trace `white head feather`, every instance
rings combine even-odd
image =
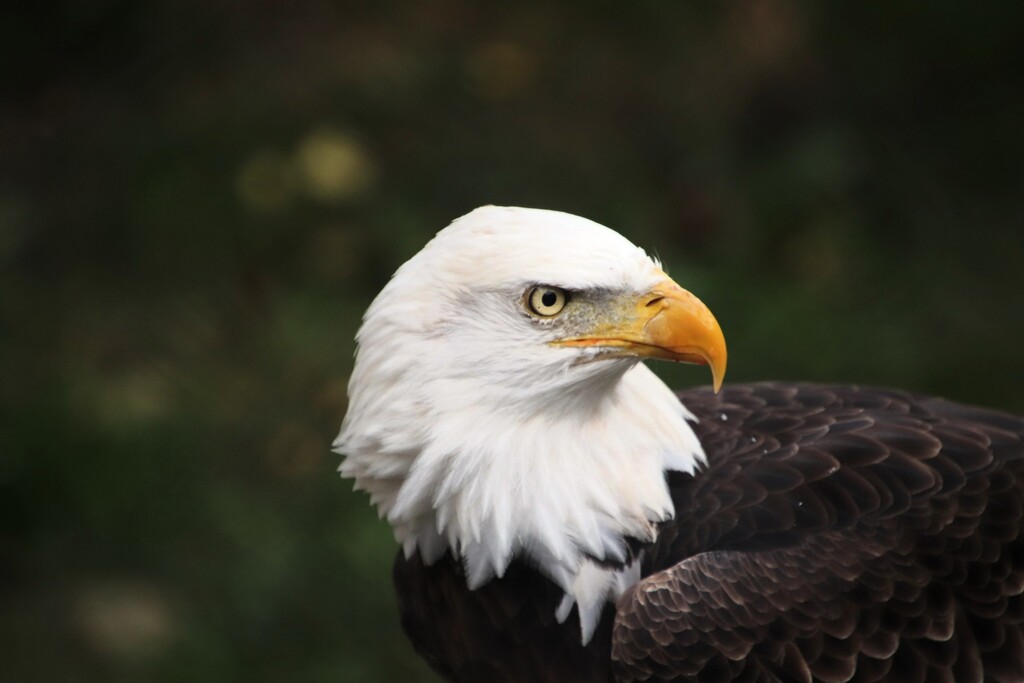
[[[545,284],[576,291],[596,290],[641,295],[665,277],[658,263],[613,230],[564,212],[484,206],[453,222],[400,268],[371,305],[357,336],[359,348],[349,386],[349,408],[334,449],[346,455],[340,471],[368,493],[408,555],[418,551],[428,564],[450,550],[463,561],[470,589],[503,574],[513,557],[529,561],[567,592],[557,616],[564,620],[574,602],[579,606],[583,641],[590,639],[606,600],[613,600],[639,577],[639,564],[610,570],[590,559],[627,560],[625,537],[654,540],[657,523],[675,514],[663,474],[667,470],[693,471],[704,462],[704,454],[687,420],[692,418],[671,391],[635,357],[579,363],[591,349],[551,347],[557,333],[524,312],[523,295],[532,285]]]

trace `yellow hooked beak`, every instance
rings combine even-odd
[[[552,345],[568,347],[595,347],[609,349],[611,356],[631,356],[669,360],[711,366],[714,391],[719,391],[726,371],[727,353],[724,336],[713,314],[699,299],[666,276],[663,281],[607,320],[600,323],[588,334],[555,341]]]

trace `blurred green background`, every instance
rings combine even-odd
[[[360,313],[396,267],[450,220],[483,203],[512,204],[569,210],[613,227],[664,258],[670,272],[714,309],[730,341],[730,380],[804,379],[893,385],[1024,412],[1024,108],[1022,3],[836,3],[739,0],[730,3],[352,2],[48,0],[0,11],[0,681],[432,681],[398,629],[389,576],[395,544],[364,498],[338,477],[329,447],[345,409],[345,390]],[[709,381],[701,369],[657,367],[678,387]]]

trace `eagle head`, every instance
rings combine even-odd
[[[349,385],[349,407],[334,449],[346,456],[340,471],[370,496],[408,555],[418,551],[429,564],[449,551],[462,561],[471,589],[503,573],[513,558],[529,562],[564,589],[566,596],[557,614],[563,620],[577,603],[584,642],[590,638],[603,605],[636,580],[639,564],[629,551],[629,540],[654,541],[658,524],[675,514],[665,481],[665,470],[696,471],[705,457],[688,421],[691,417],[669,389],[640,362],[655,358],[709,365],[717,391],[726,368],[726,347],[720,327],[706,306],[668,277],[655,259],[614,231],[583,218],[555,211],[487,206],[456,219],[399,269],[367,310],[357,336],[358,350]]]

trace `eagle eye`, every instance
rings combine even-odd
[[[562,311],[567,302],[567,293],[562,289],[546,286],[536,286],[529,291],[526,298],[530,312],[541,317],[553,317]]]

